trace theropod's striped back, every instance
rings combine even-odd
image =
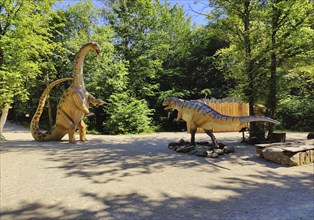
[[[267,122],[271,123],[278,124],[279,122],[273,119],[267,117],[261,116],[232,116],[224,115],[218,112],[211,107],[204,103],[196,100],[190,100],[192,101],[183,102],[185,103],[181,106],[184,108],[188,108],[192,110],[192,109],[200,114],[203,114],[204,116],[209,115],[214,119],[219,120],[222,122],[227,123],[231,121],[238,120],[239,120],[240,124],[245,124],[245,123],[261,121],[262,122]]]

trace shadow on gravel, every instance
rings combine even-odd
[[[124,177],[163,172],[163,169],[170,166],[186,169],[190,169],[194,168],[209,173],[215,173],[224,170],[231,170],[218,163],[222,161],[227,161],[232,164],[245,166],[254,165],[259,162],[261,166],[267,166],[272,168],[283,167],[277,164],[266,161],[257,157],[253,146],[245,145],[240,144],[231,139],[224,142],[232,146],[236,146],[236,152],[231,154],[221,156],[217,159],[199,157],[192,155],[177,153],[167,148],[167,144],[172,140],[161,138],[152,139],[146,136],[135,136],[137,137],[128,138],[124,141],[116,141],[113,139],[107,141],[102,139],[94,139],[84,143],[70,144],[66,141],[56,142],[46,142],[24,141],[4,142],[4,146],[1,146],[1,154],[12,152],[19,152],[23,153],[31,151],[37,151],[44,152],[45,157],[45,161],[55,162],[55,166],[49,166],[45,169],[61,170],[65,172],[66,177],[80,177],[95,183],[103,184],[116,181],[120,181]],[[204,164],[208,165],[204,170]]]
[[[190,155],[180,154],[173,152],[167,148],[167,142],[162,143],[160,140],[148,140],[145,138],[138,138],[129,140],[124,143],[114,143],[111,140],[109,144],[102,140],[93,140],[87,143],[75,144],[61,143],[55,146],[51,143],[44,143],[39,146],[34,146],[34,142],[29,142],[21,143],[21,146],[13,148],[8,147],[3,149],[4,152],[17,151],[33,151],[39,150],[45,152],[46,161],[54,162],[55,166],[46,167],[46,169],[61,170],[65,172],[66,177],[71,177],[73,176],[83,178],[93,183],[103,184],[116,181],[121,181],[121,178],[146,174],[163,172],[166,167],[177,167],[185,169],[192,169],[190,168],[201,169],[201,164],[208,164],[208,162],[202,158]],[[218,172],[222,167],[209,165],[208,172]]]
[[[0,216],[2,220],[9,219],[82,219],[86,220],[91,219],[126,219],[131,220],[152,219],[179,219],[183,220],[194,219],[217,219],[221,220],[238,219],[293,219],[312,220],[314,215],[313,186],[313,176],[306,173],[300,173],[298,176],[290,177],[271,172],[257,172],[256,174],[249,176],[249,179],[232,178],[227,177],[215,185],[211,186],[203,186],[216,190],[217,192],[225,190],[232,191],[234,194],[227,199],[219,200],[204,199],[195,197],[186,197],[182,198],[167,194],[161,194],[161,200],[153,200],[143,194],[137,193],[132,193],[121,195],[110,195],[100,196],[94,193],[81,191],[82,199],[95,201],[100,205],[92,210],[82,209],[72,209],[61,202],[55,205],[36,203],[25,203],[21,204],[19,209],[7,211],[2,209]],[[268,179],[267,183],[259,183],[259,179]],[[298,198],[303,198],[296,201],[296,194]]]
[[[46,169],[62,170],[66,172],[66,177],[74,176],[83,178],[88,180],[92,183],[98,183],[102,184],[114,181],[120,181],[122,177],[132,176],[145,174],[162,172],[162,169],[169,166],[189,169],[193,168],[202,169],[200,165],[204,164],[208,165],[204,172],[218,172],[222,169],[226,169],[222,166],[216,165],[217,160],[210,161],[203,158],[192,155],[182,154],[174,152],[168,149],[167,145],[172,139],[163,137],[153,138],[155,136],[140,136],[126,137],[124,141],[117,141],[109,136],[108,137],[109,140],[93,138],[94,139],[84,143],[70,144],[66,141],[56,142],[15,141],[13,142],[3,142],[3,146],[1,146],[1,154],[12,152],[23,152],[37,151],[44,152],[45,156],[45,160],[55,162],[56,165],[47,167]],[[232,158],[227,155],[221,159],[228,160]],[[235,141],[230,138],[231,145]],[[236,155],[233,160],[237,161]]]
[[[46,169],[62,170],[68,178],[74,176],[89,181],[94,184],[103,184],[120,181],[125,177],[142,175],[144,179],[146,174],[163,172],[169,166],[192,170],[209,174],[217,173],[226,170],[221,161],[227,160],[230,164],[249,166],[257,163],[269,169],[261,171],[255,169],[253,173],[241,178],[222,176],[216,184],[200,186],[216,194],[223,191],[228,191],[230,195],[228,199],[217,199],[217,196],[207,199],[185,195],[181,197],[160,192],[160,199],[154,200],[140,192],[129,193],[120,195],[114,194],[99,195],[92,192],[84,191],[80,192],[83,201],[90,200],[100,205],[91,209],[76,209],[62,202],[53,205],[36,202],[22,202],[17,209],[1,210],[0,220],[13,219],[80,219],[84,220],[95,219],[125,219],[129,220],[154,219],[160,219],[164,220],[173,219],[187,220],[192,219],[217,219],[221,220],[238,219],[293,219],[312,220],[314,215],[314,173],[301,172],[296,175],[275,172],[268,168],[278,168],[279,165],[262,160],[256,156],[254,147],[240,144],[230,139],[228,144],[237,146],[235,154],[226,155],[218,159],[207,159],[173,152],[167,148],[167,144],[173,140],[162,138],[152,139],[146,136],[133,138],[129,138],[123,142],[112,140],[94,139],[88,142],[74,145],[66,142],[50,142],[40,143],[32,141],[17,141],[13,144],[7,142],[1,145],[1,153],[37,151],[44,152],[45,160],[50,162]]]

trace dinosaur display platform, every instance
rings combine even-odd
[[[291,166],[295,166],[309,164],[314,163],[314,140],[303,140],[305,141],[291,142],[282,143],[260,144],[255,145],[256,149],[256,153],[261,157],[267,160],[280,164]]]
[[[221,155],[225,154],[234,153],[235,149],[232,147],[220,142],[218,143],[219,147],[215,149],[213,148],[213,144],[210,143],[206,141],[199,142],[195,142],[195,145],[193,145],[189,142],[185,141],[182,139],[178,142],[171,142],[168,144],[168,148],[179,153],[186,153],[190,155],[194,155],[203,157],[218,158],[220,154]]]

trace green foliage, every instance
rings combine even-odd
[[[314,12],[312,3],[306,0],[286,1],[282,0],[266,1],[249,0],[241,1],[211,0],[210,2],[214,8],[216,13],[216,17],[212,17],[211,23],[216,24],[223,30],[226,30],[226,34],[230,42],[230,46],[220,50],[217,54],[222,56],[221,65],[237,83],[236,89],[232,92],[250,103],[250,113],[253,113],[253,106],[257,103],[266,104],[267,108],[267,115],[274,118],[277,107],[278,100],[288,94],[291,87],[296,82],[290,81],[285,81],[289,78],[297,78],[295,74],[297,72],[303,75],[307,75],[304,79],[308,78],[307,76],[314,76],[310,67],[314,61],[313,54],[313,36],[314,38],[313,22]],[[302,88],[302,83],[299,82],[298,89]],[[268,131],[272,131],[271,125]],[[252,132],[255,128],[251,126],[251,127]]]
[[[183,69],[190,49],[191,29],[190,20],[186,18],[182,7],[178,6],[171,7],[168,3],[162,5],[159,1],[143,0],[135,0],[133,1],[115,1],[109,8],[113,10],[107,11],[106,17],[115,34],[115,45],[119,56],[126,60],[128,64],[129,80],[128,87],[134,97],[144,98],[149,102],[150,106],[154,107],[155,103],[159,98],[159,94],[169,90],[175,89],[178,93],[184,90],[178,80],[172,80],[178,78],[185,74]],[[185,91],[189,91],[186,87]]]
[[[19,1],[1,0],[0,8],[0,105],[5,102],[12,103],[14,112],[32,114],[36,109],[39,98],[46,84],[59,78],[72,76],[74,56],[83,44],[90,41],[97,42],[103,50],[99,56],[89,52],[84,63],[84,77],[86,89],[92,94],[107,101],[106,109],[90,108],[96,115],[84,119],[90,130],[114,134],[148,132],[152,126],[152,122],[165,130],[181,130],[185,125],[177,125],[172,122],[177,113],[162,110],[161,102],[171,96],[187,99],[210,98],[223,98],[232,94],[252,103],[260,103],[275,107],[278,100],[280,104],[277,114],[282,119],[285,126],[290,127],[288,115],[296,115],[299,110],[306,124],[298,126],[305,130],[310,122],[307,118],[312,111],[312,103],[308,97],[314,92],[314,76],[313,63],[314,52],[313,5],[307,0],[286,1],[282,0],[268,1],[249,0],[245,1],[209,0],[212,9],[207,26],[193,27],[180,5],[172,6],[165,1],[142,0],[104,0],[101,5],[96,7],[93,0],[80,1],[65,8],[52,10],[53,0],[31,0]],[[55,114],[56,106],[60,96],[70,84],[64,83],[55,88],[49,99],[52,105],[52,113]],[[271,87],[270,81],[274,84],[273,103],[269,102]],[[45,112],[42,118],[44,124],[48,124]],[[271,62],[271,55],[276,55],[276,63]],[[273,23],[273,18],[278,18],[277,27]],[[272,73],[270,66],[276,67]]]
[[[114,31],[115,46],[117,55],[126,61],[128,73],[128,82],[127,86],[130,95],[139,99],[143,99],[147,100],[149,107],[156,110],[152,118],[159,124],[163,124],[163,116],[165,112],[161,107],[161,101],[167,94],[185,94],[190,91],[187,87],[189,84],[182,85],[181,79],[186,77],[185,65],[190,48],[191,27],[189,19],[186,19],[184,12],[180,6],[171,7],[168,3],[162,5],[159,1],[143,0],[136,0],[132,1],[109,1],[110,5],[105,17],[108,22]]]
[[[223,35],[217,34],[217,29],[213,26],[209,27],[201,27],[194,30],[191,35],[191,43],[189,46],[190,53],[186,58],[185,64],[180,64],[184,67],[184,75],[181,76],[181,80],[182,84],[181,87],[188,91],[188,98],[196,99],[198,98],[207,96],[209,99],[213,97],[218,98],[223,98],[227,96],[232,86],[232,80],[226,79],[226,75],[223,69],[218,68],[219,57],[215,56],[216,52],[228,45],[228,43]]]
[[[115,32],[115,35],[117,52],[128,64],[129,78],[129,82],[128,86],[133,96],[140,98],[149,97],[154,95],[154,91],[159,88],[155,80],[162,64],[160,57],[164,54],[162,50],[167,49],[156,35],[159,31],[157,27],[159,4],[149,0],[135,0],[133,1],[117,1],[112,5],[112,9],[109,13],[108,19],[110,25]]]
[[[282,129],[286,129],[296,131],[314,131],[314,101],[313,97],[304,97],[290,96],[280,101],[277,113],[279,120],[280,118]]]
[[[43,60],[43,56],[50,54],[53,48],[53,44],[49,40],[50,35],[48,23],[47,21],[50,15],[51,7],[54,0],[40,1],[27,0],[25,1],[15,1],[3,0],[0,5],[0,83],[0,106],[3,103],[13,103],[14,100],[25,101],[28,99],[29,92],[28,87],[30,84],[34,84],[33,81],[37,75],[41,73],[41,68],[47,64]]]
[[[105,133],[114,134],[127,134],[131,133],[136,134],[146,132],[151,132],[153,129],[150,116],[152,115],[153,111],[148,109],[146,100],[139,100],[130,96],[128,93],[124,92],[119,94],[111,95],[108,100],[109,102],[106,106],[106,111],[109,116],[108,120],[104,123]]]

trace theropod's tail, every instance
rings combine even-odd
[[[42,141],[43,137],[42,131],[41,133],[39,130],[39,126],[38,126],[40,118],[42,114],[45,104],[46,99],[51,89],[55,86],[65,81],[72,80],[72,78],[63,78],[55,81],[48,85],[47,87],[42,94],[40,98],[38,106],[36,111],[31,121],[30,128],[31,133],[34,139],[38,141]]]
[[[279,124],[279,121],[266,117],[262,116],[241,116],[243,117],[239,117],[240,121],[240,124],[243,124],[251,122],[255,122],[259,121],[268,122],[276,124]]]

